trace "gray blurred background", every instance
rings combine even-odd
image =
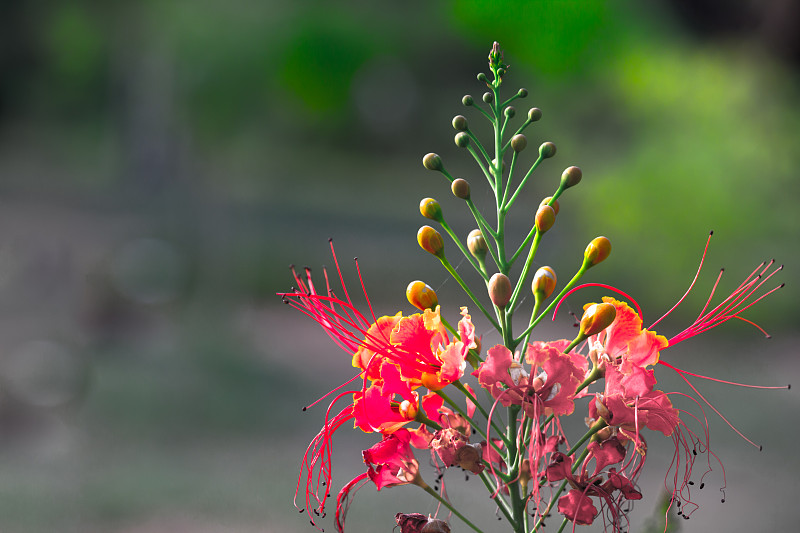
[[[709,229],[716,231],[704,276],[687,303],[656,329],[670,337],[688,325],[702,306],[719,266],[727,267],[720,292],[726,294],[764,258],[786,263],[784,289],[746,313],[774,336],[770,341],[739,320],[663,354],[686,370],[762,384],[797,382],[799,226],[800,102],[800,6],[793,0],[700,0],[543,2],[282,2],[175,0],[129,2],[1,0],[0,5],[0,530],[4,533],[73,532],[314,532],[290,504],[302,451],[324,419],[324,407],[302,413],[300,408],[352,375],[348,357],[331,344],[314,323],[282,304],[275,294],[294,285],[286,265],[332,265],[327,240],[333,236],[349,288],[360,292],[351,258],[357,254],[376,313],[411,312],[403,294],[408,281],[421,278],[436,288],[452,322],[466,300],[435,260],[415,245],[421,197],[438,198],[451,225],[464,237],[474,226],[442,177],[421,167],[422,154],[437,151],[453,173],[471,179],[478,203],[487,201],[475,166],[452,142],[451,116],[465,113],[479,134],[488,132],[477,114],[460,106],[461,95],[483,93],[474,75],[486,69],[486,55],[494,39],[506,50],[508,95],[525,86],[531,95],[517,104],[518,116],[537,105],[545,117],[526,132],[532,148],[549,139],[559,147],[555,158],[544,162],[509,220],[512,241],[528,229],[539,200],[552,193],[565,166],[582,166],[584,181],[563,197],[558,223],[544,241],[536,264],[551,264],[563,281],[572,276],[587,241],[603,233],[614,243],[612,257],[586,279],[616,284],[637,299],[650,323],[679,299],[694,274]],[[765,446],[761,454],[712,417],[713,445],[727,467],[727,503],[719,504],[720,470],[707,477],[699,512],[681,525],[684,531],[785,530],[796,522],[798,400],[793,391],[754,391],[705,383],[702,390],[744,432]],[[352,505],[351,531],[391,531],[395,512],[435,512],[428,498],[412,486],[380,492],[367,486]],[[641,484],[646,496],[631,516],[633,530],[639,532],[656,506],[672,443],[653,434],[649,463]],[[482,488],[451,474],[451,497],[487,530],[502,531]],[[362,470],[359,453],[375,439],[346,430],[336,439],[335,490]],[[567,312],[537,335],[544,340],[574,335]],[[569,311],[606,293],[589,290],[570,299]],[[664,390],[688,389],[661,368]],[[473,312],[485,346],[498,341]],[[520,161],[533,162],[534,147]]]

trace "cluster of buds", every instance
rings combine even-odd
[[[441,203],[429,196],[421,200],[418,210],[432,224],[419,227],[416,240],[422,249],[435,257],[463,290],[468,302],[494,329],[492,346],[485,350],[466,307],[458,306],[460,318],[454,328],[448,321],[434,288],[419,279],[408,283],[406,299],[419,312],[381,316],[363,316],[354,305],[339,273],[345,300],[336,297],[330,284],[324,293],[317,292],[307,269],[305,279],[294,272],[297,288],[282,298],[318,322],[338,345],[350,354],[357,373],[331,403],[324,426],[305,453],[296,498],[305,482],[305,507],[313,524],[323,515],[331,481],[331,437],[346,422],[381,439],[362,454],[367,471],[347,483],[336,498],[335,528],[344,532],[344,517],[355,490],[371,480],[378,490],[404,484],[419,486],[471,530],[482,532],[447,496],[444,477],[453,468],[480,477],[511,532],[534,533],[543,529],[545,517],[561,514],[562,526],[592,524],[599,515],[613,532],[625,529],[632,501],[643,498],[636,482],[648,453],[646,430],[672,437],[676,450],[667,478],[672,480],[670,505],[680,508],[679,515],[688,518],[696,507],[691,496],[697,454],[718,457],[711,451],[706,416],[682,418],[667,392],[658,389],[655,368],[659,364],[677,371],[696,395],[695,404],[706,404],[718,413],[686,378],[703,376],[677,368],[660,357],[664,349],[736,317],[770,292],[761,291],[762,285],[781,269],[764,263],[716,308],[710,298],[695,324],[669,339],[652,330],[643,327],[642,314],[635,301],[619,289],[598,283],[578,284],[590,269],[609,258],[612,243],[604,235],[591,238],[582,255],[572,258],[577,269],[562,286],[552,266],[535,267],[537,251],[560,214],[562,195],[582,181],[582,169],[569,165],[551,185],[552,191],[538,205],[526,236],[511,249],[506,224],[509,211],[522,197],[537,168],[557,154],[555,144],[545,141],[523,175],[518,173],[528,141],[524,131],[543,116],[541,110],[533,106],[515,130],[509,122],[517,115],[512,103],[529,95],[523,88],[504,101],[499,90],[509,68],[496,42],[489,53],[490,77],[481,72],[477,79],[487,87],[479,105],[471,95],[463,96],[462,105],[474,109],[493,126],[492,154],[474,133],[465,115],[454,116],[455,144],[471,154],[494,197],[495,214],[488,218],[473,201],[470,182],[449,172],[439,154],[425,154],[422,166],[445,177],[455,198],[469,209],[477,226],[459,231],[447,223]],[[609,297],[586,303],[573,340],[533,340],[535,327],[574,292],[588,286],[604,287],[627,301]],[[443,519],[416,513],[397,513],[396,522],[403,533],[450,532],[450,525]],[[469,285],[444,253],[446,238],[483,282],[479,290]],[[567,439],[559,418],[582,412],[587,426],[584,435]],[[427,450],[438,473],[433,488],[424,481],[413,450]],[[524,307],[528,283],[534,301],[523,331],[514,331],[514,315]],[[337,401],[346,404],[336,415],[333,406]],[[478,394],[466,380],[475,377]],[[709,459],[701,479],[711,471]]]

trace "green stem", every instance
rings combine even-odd
[[[513,205],[527,181],[534,171],[543,160],[543,157],[540,155],[523,178],[516,190],[504,208],[508,209]]]
[[[441,497],[438,493],[426,484],[422,488],[430,495],[432,496],[459,518],[466,524],[475,531],[479,533],[483,533],[481,529],[480,529],[465,517],[454,507],[445,499]]]
[[[500,327],[493,317],[488,312],[486,309],[476,297],[460,276],[450,264],[445,257],[438,257],[445,268],[461,287],[486,317],[498,331],[500,331]]]
[[[485,282],[489,280],[488,275],[483,272],[473,256],[468,251],[461,241],[442,217],[439,223],[451,238],[465,257],[475,269],[484,278]]]
[[[509,523],[513,524],[513,520],[510,508],[500,492],[499,488],[494,486],[485,469],[479,476],[490,493],[496,495],[493,499],[500,510],[505,516]]]

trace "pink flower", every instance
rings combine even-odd
[[[562,353],[570,342],[562,340],[550,343],[536,342],[528,346],[526,360],[537,373],[532,378],[522,365],[513,358],[510,350],[501,344],[488,349],[486,359],[473,374],[477,377],[481,386],[488,390],[493,397],[504,406],[521,405],[530,417],[537,418],[542,414],[567,415],[573,412],[576,388],[583,378],[587,364],[584,356]]]

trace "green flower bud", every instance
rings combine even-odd
[[[488,251],[488,245],[481,232],[479,229],[474,229],[469,234],[467,240],[467,245],[470,252],[476,259],[482,260],[486,255]]]
[[[548,266],[543,266],[536,271],[532,283],[532,292],[538,301],[548,298],[553,293],[557,283],[557,278],[553,269]]]
[[[587,268],[595,265],[603,261],[609,256],[611,249],[610,240],[603,236],[599,236],[592,240],[587,247],[584,254],[584,264]]]
[[[494,95],[490,92],[487,92],[483,94],[482,99],[485,103],[492,103],[494,99]]]
[[[535,218],[535,223],[538,233],[542,234],[548,231],[554,225],[555,219],[555,210],[550,206],[545,204],[540,206],[537,211]]]
[[[513,136],[511,140],[511,145],[512,149],[516,152],[520,152],[526,148],[527,144],[527,138],[522,134],[518,134]]]
[[[589,336],[594,335],[602,331],[612,324],[616,317],[616,309],[613,304],[606,303],[594,304],[587,304],[585,311],[580,323],[579,336],[585,338]]]
[[[469,184],[464,178],[458,178],[453,181],[451,185],[451,189],[454,195],[459,198],[467,200],[470,196],[470,188]]]
[[[528,93],[527,89],[523,88],[520,88],[517,93],[518,97],[523,98],[527,97]]]
[[[438,304],[438,299],[434,290],[428,285],[421,281],[417,280],[410,283],[407,288],[406,295],[409,302],[414,306],[423,311],[426,309],[435,309]]]
[[[513,118],[515,114],[515,108],[512,106],[507,106],[504,111],[504,115],[508,118]]]
[[[434,153],[429,153],[423,157],[423,165],[426,169],[434,171],[441,171],[443,168],[443,164],[441,159],[439,155]]]
[[[454,139],[455,145],[461,148],[464,148],[468,146],[470,142],[470,138],[467,133],[462,131],[456,134]]]
[[[487,81],[487,77],[485,73],[479,73],[477,76],[477,80],[482,82],[486,82]]]
[[[435,199],[431,198],[424,198],[420,203],[420,211],[423,216],[429,219],[441,222],[443,218],[442,215],[442,211],[439,203]]]
[[[559,204],[557,200],[553,201],[552,205],[550,202],[552,199],[552,197],[545,197],[540,204],[540,206],[545,204],[550,205],[554,210],[556,215],[558,215],[559,211]]]
[[[494,305],[501,308],[505,307],[509,303],[513,290],[509,278],[505,275],[501,273],[495,273],[490,279],[488,286],[488,290],[490,298]]]
[[[556,147],[554,143],[550,142],[544,142],[539,148],[540,157],[544,159],[549,158],[554,156],[556,152]]]
[[[470,95],[465,95],[462,99],[462,104],[467,107],[471,106],[474,104],[474,100],[472,96]]]
[[[440,258],[444,258],[444,246],[442,236],[433,228],[427,225],[421,227],[418,231],[417,239],[421,248],[430,253]]]
[[[574,186],[578,184],[581,180],[582,176],[582,172],[580,168],[576,166],[571,166],[564,170],[561,177],[561,188],[566,189]]]
[[[458,115],[453,118],[452,123],[454,129],[458,131],[463,131],[467,130],[468,126],[467,118],[461,115]]]
[[[529,110],[528,115],[528,120],[531,122],[535,122],[541,119],[542,115],[542,113],[541,109],[537,108],[534,107]]]

